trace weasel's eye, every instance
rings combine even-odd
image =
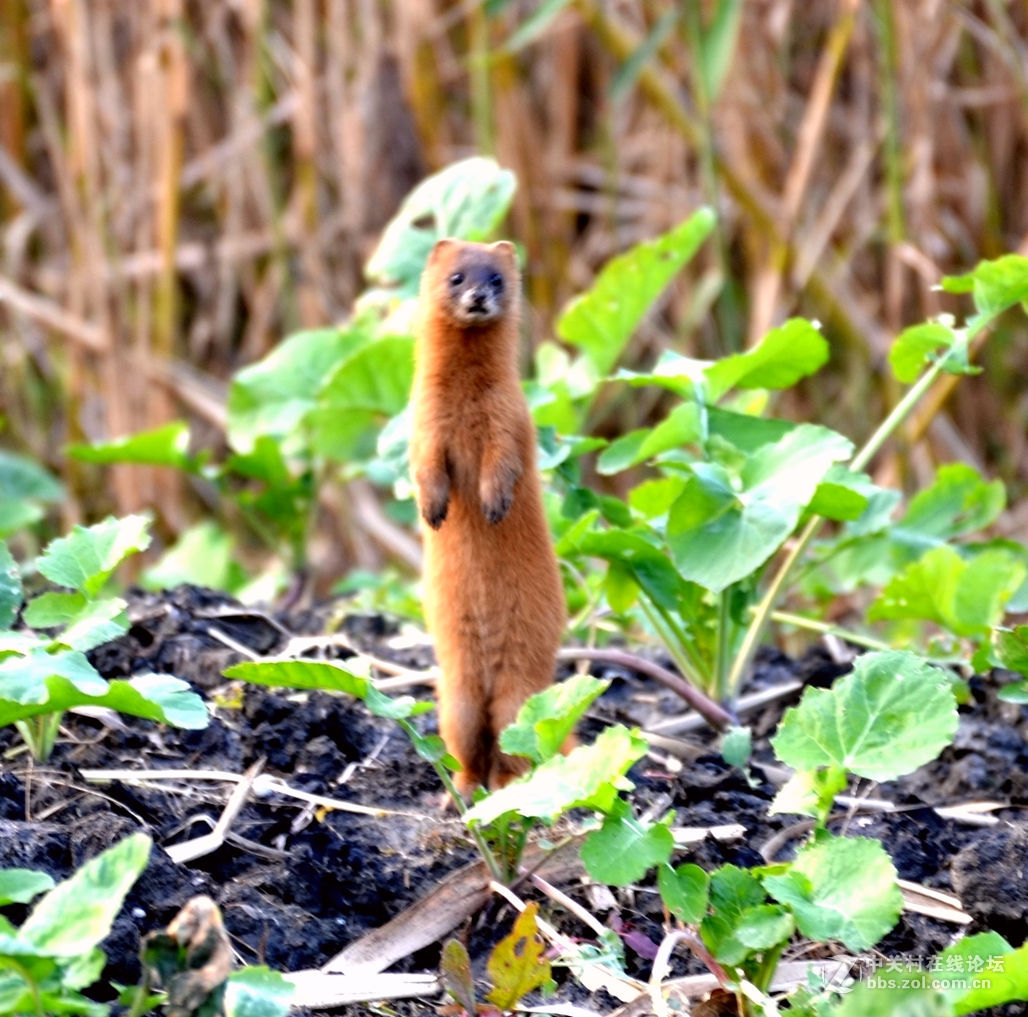
[[[449,277],[449,282],[451,286],[458,286],[462,284],[464,280],[464,274],[460,272],[456,272]]]
[[[502,286],[503,280],[500,273],[493,273],[489,279],[489,285],[495,289],[500,289]]]

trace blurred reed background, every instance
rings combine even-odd
[[[712,0],[675,4],[653,0],[466,0],[0,0],[0,401],[3,445],[29,453],[57,470],[67,487],[63,522],[157,505],[168,538],[198,515],[197,495],[171,472],[118,466],[99,490],[95,471],[62,456],[65,443],[123,435],[185,415],[206,443],[220,441],[226,378],[294,330],[342,320],[362,287],[361,265],[403,196],[422,176],[470,153],[491,153],[518,175],[519,187],[508,230],[526,248],[533,337],[546,337],[563,302],[586,286],[607,257],[674,224],[703,202],[719,211],[719,238],[672,289],[635,339],[630,356],[646,363],[665,345],[711,357],[751,343],[785,317],[797,312],[821,319],[834,350],[832,365],[804,388],[799,412],[861,439],[897,395],[882,362],[891,337],[903,326],[955,305],[931,289],[940,276],[1009,250],[1028,253],[1028,4],[1022,0],[823,0]],[[1006,480],[1016,498],[1028,488],[1028,341],[1011,329],[996,336],[982,353],[985,376],[939,392],[943,411],[906,435],[931,439],[880,467],[924,481],[936,458],[962,459]],[[654,408],[635,395],[620,405],[610,430],[636,425]],[[1024,531],[1028,515],[1015,506],[1004,525]]]

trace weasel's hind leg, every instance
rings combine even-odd
[[[475,788],[488,782],[490,761],[494,750],[494,742],[485,704],[477,678],[473,681],[455,681],[444,676],[439,689],[439,730],[448,751],[461,764],[461,770],[454,774],[454,782],[459,792],[467,801]]]

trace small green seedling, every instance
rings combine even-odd
[[[148,517],[130,516],[120,519],[110,518],[91,527],[76,527],[69,535],[52,541],[35,562],[35,570],[59,588],[30,597],[20,616],[27,629],[12,629],[25,595],[19,570],[5,545],[0,542],[0,725],[15,724],[36,759],[45,760],[50,756],[63,712],[81,706],[99,706],[185,728],[204,728],[209,720],[202,700],[180,679],[164,674],[144,674],[108,682],[87,659],[85,653],[129,631],[124,600],[103,595],[103,589],[114,570],[127,556],[149,545]]]

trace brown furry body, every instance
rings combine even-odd
[[[433,248],[421,282],[410,458],[420,511],[428,525],[424,532],[425,613],[442,673],[438,687],[440,730],[449,752],[462,764],[456,785],[465,795],[480,784],[495,789],[525,770],[525,761],[500,752],[497,740],[527,697],[551,684],[565,617],[563,590],[545,516],[535,460],[535,435],[517,372],[520,281],[512,245],[504,241],[490,246],[443,239]]]

